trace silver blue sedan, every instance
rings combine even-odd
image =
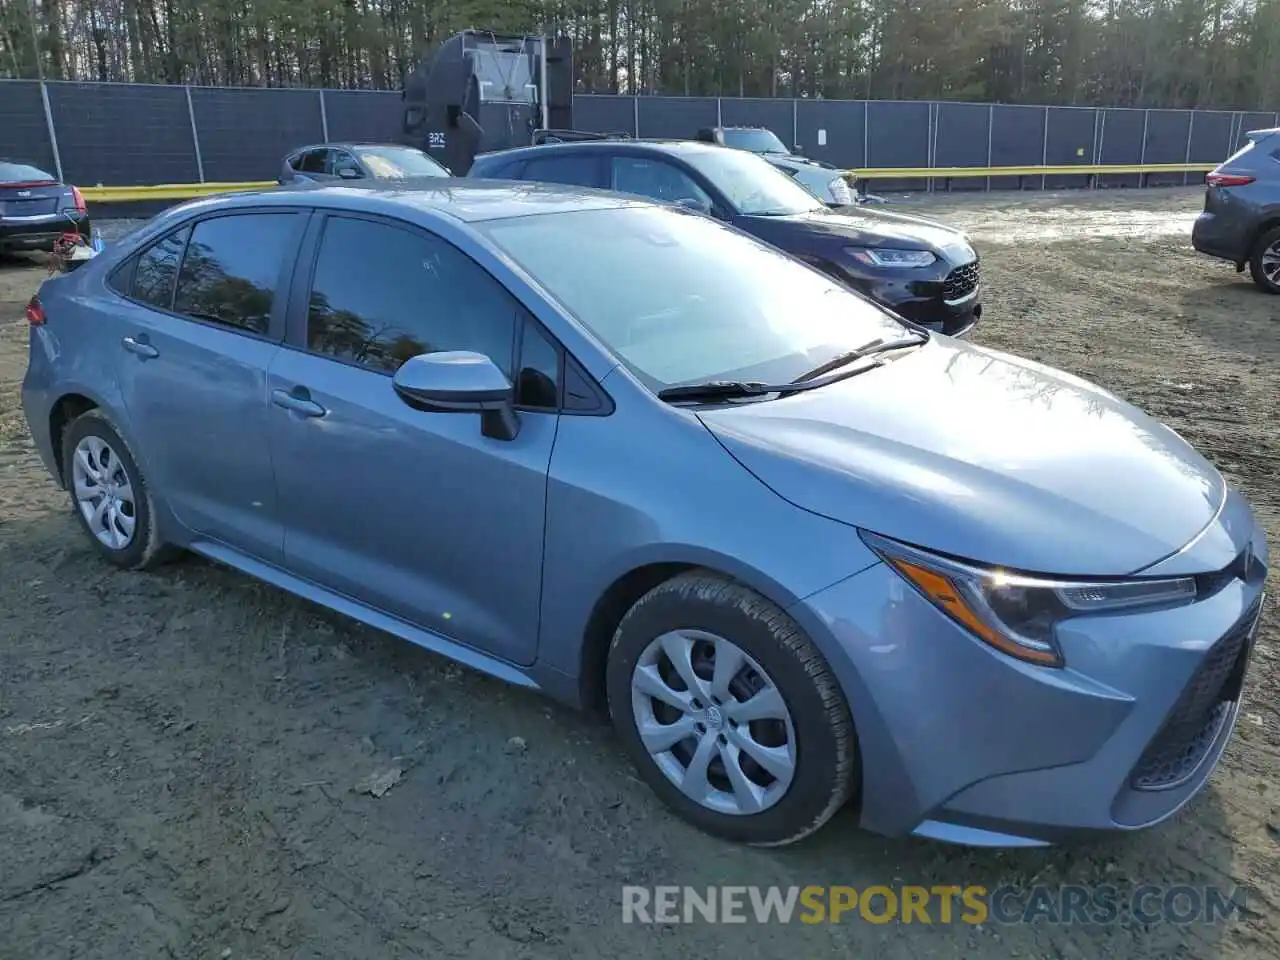
[[[916,328],[786,254],[705,216],[587,189],[440,179],[436,187],[324,186],[201,200],[170,210],[70,274],[48,279],[28,307],[31,357],[22,396],[33,440],[89,540],[106,560],[131,570],[152,567],[177,548],[192,551],[503,679],[609,715],[642,777],[681,817],[736,842],[782,845],[810,834],[850,800],[868,830],[974,844],[1041,845],[1077,829],[1132,830],[1164,821],[1203,788],[1237,723],[1269,553],[1251,508],[1211,464],[1170,430],[1110,393],[1063,372]]]

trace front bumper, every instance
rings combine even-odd
[[[90,235],[91,226],[89,215],[78,215],[71,217],[62,213],[38,217],[18,217],[0,218],[0,248],[11,250],[38,250],[51,251],[56,240],[66,232],[76,230],[87,239]]]
[[[1149,827],[1174,814],[1203,788],[1233,732],[1262,597],[1262,577],[1236,578],[1195,604],[1172,609],[1077,619],[1058,628],[1067,667],[1052,669],[1028,665],[998,653],[944,616],[885,564],[879,564],[804,601],[796,614],[823,634],[829,659],[846,692],[858,734],[863,767],[862,824],[887,836],[911,834],[972,845],[1007,846],[1047,844],[1080,832],[1133,830]],[[1267,556],[1261,529],[1254,524],[1255,553]]]
[[[939,333],[960,337],[969,333],[980,320],[983,312],[978,260],[959,265],[943,261],[926,268],[898,269],[887,268],[879,270],[855,263],[840,263],[839,269],[847,283],[912,322]]]

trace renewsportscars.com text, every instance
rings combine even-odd
[[[1020,888],[1011,885],[992,888],[976,885],[827,886],[760,887],[756,886],[683,887],[679,886],[627,886],[622,889],[623,923],[800,923],[811,924],[850,922],[938,924],[1033,923],[1104,925],[1108,924],[1217,923],[1235,916],[1245,908],[1244,890],[1185,885],[1165,886],[1148,884],[1134,887],[1069,885]]]

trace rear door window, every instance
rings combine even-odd
[[[681,200],[696,200],[710,207],[712,200],[693,179],[676,167],[664,161],[646,157],[630,156],[617,156],[612,159],[611,184],[613,190],[672,204]]]
[[[520,179],[527,181],[535,181],[589,187],[604,187],[605,183],[601,173],[601,158],[597,155],[568,155],[562,156],[535,157],[527,161]]]
[[[286,257],[291,255],[299,216],[294,212],[237,214],[204,220],[195,225],[179,273],[173,305],[173,311],[198,320],[262,336],[268,335],[275,296]]]

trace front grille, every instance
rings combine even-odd
[[[969,263],[955,268],[948,274],[943,283],[944,293],[944,298],[948,300],[957,300],[969,295],[978,287],[980,279],[979,261],[976,259]]]
[[[1194,772],[1221,729],[1222,724],[1241,692],[1251,648],[1250,639],[1260,612],[1260,601],[1237,625],[1212,648],[1175,705],[1162,728],[1143,753],[1131,776],[1132,787],[1141,790],[1165,789],[1178,785]]]

